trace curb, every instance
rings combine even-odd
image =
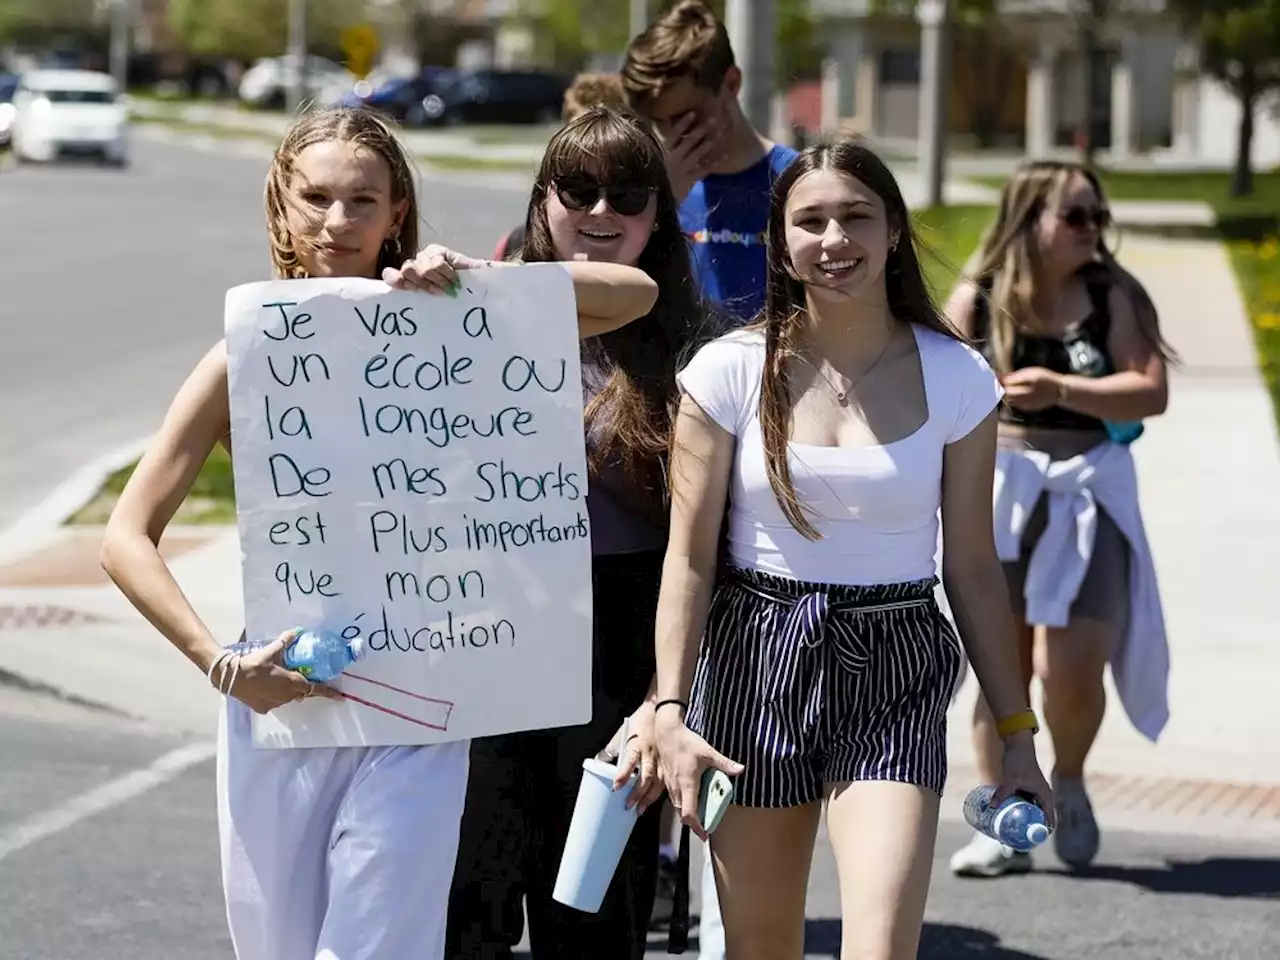
[[[0,533],[0,563],[14,560],[46,544],[67,519],[88,502],[100,491],[107,477],[140,457],[151,443],[154,436],[148,436],[115,448],[87,463],[60,484],[41,502],[27,511],[14,523]]]

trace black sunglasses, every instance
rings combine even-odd
[[[636,216],[647,208],[650,195],[655,191],[645,184],[633,182],[602,184],[595,179],[584,175],[573,174],[556,178],[554,185],[558,198],[566,208],[577,211],[591,209],[603,195],[611,209],[621,216]]]
[[[1089,208],[1082,206],[1073,206],[1061,210],[1057,216],[1070,228],[1077,231],[1086,229],[1091,223],[1098,231],[1105,230],[1110,223],[1111,219],[1110,211],[1105,208]]]

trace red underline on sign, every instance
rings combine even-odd
[[[447,726],[430,723],[407,715],[400,712],[372,702],[340,690],[339,695],[346,699],[396,717],[405,721],[438,731],[447,732]]]
[[[410,697],[425,702],[447,706],[451,710],[454,705],[451,701],[420,695],[384,682],[351,673],[348,671],[343,673],[343,677],[363,681]]]

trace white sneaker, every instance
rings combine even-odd
[[[1013,874],[1025,874],[1033,868],[1030,853],[1017,851],[981,833],[975,833],[970,842],[954,854],[950,861],[950,868],[955,876],[991,878]]]
[[[1060,779],[1054,776],[1052,785],[1055,801],[1056,825],[1053,835],[1055,852],[1065,865],[1076,868],[1085,867],[1092,863],[1100,848],[1100,831],[1082,778]]]

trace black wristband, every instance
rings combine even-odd
[[[679,705],[686,712],[688,708],[688,704],[686,702],[679,699],[665,699],[658,702],[654,707],[655,713],[664,706],[674,704]]]

